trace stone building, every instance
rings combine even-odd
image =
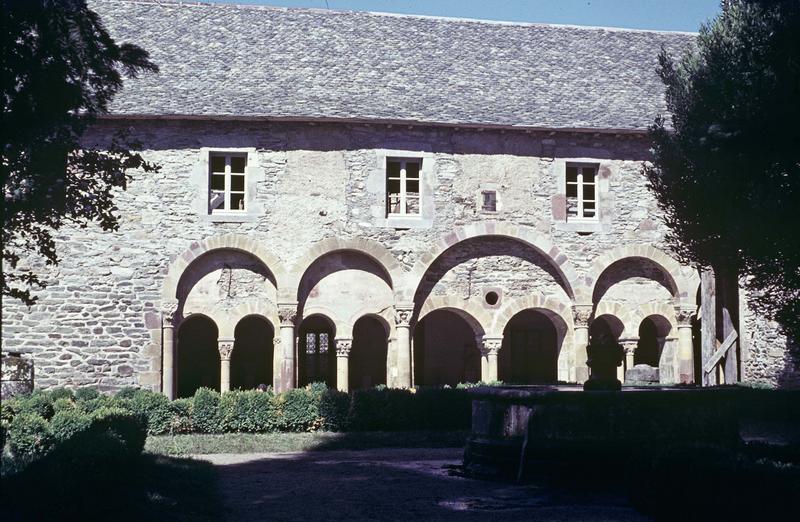
[[[117,194],[120,230],[64,229],[58,235],[61,263],[46,274],[50,284],[32,309],[7,300],[3,304],[3,350],[33,358],[37,386],[144,386],[175,396],[191,395],[197,387],[251,388],[265,382],[280,390],[319,380],[346,390],[383,384],[394,387],[499,380],[511,383],[581,382],[587,377],[586,346],[591,334],[602,329],[614,335],[628,350],[621,376],[667,383],[693,383],[701,372],[697,328],[699,275],[676,261],[664,244],[665,227],[639,168],[648,158],[647,125],[665,109],[662,86],[654,71],[661,46],[677,51],[693,42],[693,34],[463,20],[413,16],[136,0],[96,0],[91,3],[117,40],[135,42],[148,50],[162,72],[127,82],[110,111],[87,135],[87,143],[101,146],[120,129],[141,142],[144,158],[162,165],[158,174],[133,173],[128,190]],[[736,362],[739,379],[783,385],[797,378],[777,325],[758,322],[742,301]]]

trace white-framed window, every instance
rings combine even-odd
[[[419,216],[421,212],[421,191],[420,174],[422,170],[422,158],[408,158],[386,157],[386,216]]]
[[[209,189],[208,206],[210,214],[246,212],[247,203],[247,182],[246,178],[247,162],[247,153],[219,152],[209,152]]]
[[[484,212],[497,212],[497,192],[494,190],[481,190],[481,210]]]
[[[587,164],[567,163],[566,168],[566,217],[568,221],[584,220],[591,221],[597,220],[597,180],[598,166],[593,164]]]

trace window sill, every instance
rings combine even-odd
[[[203,217],[208,221],[214,223],[222,223],[226,222],[237,223],[256,222],[259,216],[257,214],[249,213],[218,213],[214,214],[208,214]]]
[[[390,215],[383,220],[382,221],[381,226],[392,228],[409,229],[430,228],[432,225],[432,220],[419,215],[415,216],[403,215]]]
[[[561,221],[555,222],[555,227],[557,230],[571,232],[584,233],[603,232],[604,228],[603,223],[599,220],[586,220],[573,219],[573,220]]]

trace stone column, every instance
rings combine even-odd
[[[230,361],[234,345],[234,339],[218,339],[218,349],[220,356],[220,392],[222,393],[230,391]]]
[[[284,392],[295,387],[295,326],[297,319],[297,308],[296,304],[281,304],[278,309],[278,313],[280,321],[280,342],[276,349],[281,349],[280,364],[279,368],[273,370],[278,372],[278,376],[274,376],[275,385],[274,387],[276,393]]]
[[[481,350],[483,357],[486,360],[485,365],[482,361],[482,371],[481,380],[485,382],[492,382],[498,380],[498,370],[497,359],[499,351],[502,345],[503,336],[493,337],[484,336],[482,339],[482,350]]]
[[[574,329],[574,378],[576,383],[582,383],[589,379],[589,369],[587,363],[587,348],[589,341],[589,330],[590,320],[593,309],[592,304],[576,304],[572,306]]]
[[[675,377],[677,383],[684,384],[690,384],[694,383],[694,369],[692,333],[691,317],[696,313],[696,307],[689,305],[678,305],[676,308],[676,314],[678,334],[677,361],[677,371]]]
[[[174,359],[175,361],[174,330],[174,320],[178,305],[177,299],[162,302],[162,392],[168,399],[173,400],[176,394],[175,376]]]
[[[634,367],[634,358],[635,350],[638,344],[638,339],[630,338],[625,339],[619,339],[619,343],[622,345],[625,352],[625,359],[623,367],[619,367],[621,371],[618,370],[618,377],[621,383],[626,381],[626,372]]]
[[[352,345],[352,339],[335,339],[335,343],[337,362],[336,366],[337,370],[337,389],[344,392],[349,392],[349,355]]]
[[[397,336],[396,341],[398,373],[397,376],[397,387],[407,388],[411,387],[412,383],[410,329],[410,323],[413,311],[413,305],[397,305],[395,312],[395,320]]]

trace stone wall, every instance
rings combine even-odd
[[[94,385],[107,390],[128,384],[160,388],[162,289],[171,263],[204,240],[234,233],[250,239],[275,260],[269,267],[247,252],[217,251],[190,265],[178,284],[179,319],[195,313],[230,317],[216,321],[237,321],[236,313],[261,313],[278,329],[278,302],[289,300],[335,319],[338,331],[351,327],[360,314],[383,317],[390,328],[389,365],[398,358],[390,345],[395,334],[392,307],[399,294],[414,297],[416,315],[430,298],[461,297],[461,307],[491,324],[504,307],[486,305],[484,292],[495,288],[504,300],[551,299],[571,329],[570,305],[580,300],[574,285],[585,283],[601,256],[622,246],[648,246],[665,251],[664,226],[638,168],[649,152],[643,136],[581,133],[548,133],[372,125],[137,120],[99,123],[86,140],[99,145],[120,126],[143,144],[143,156],[161,165],[159,173],[134,172],[127,191],[117,194],[120,230],[102,233],[97,227],[61,230],[58,235],[59,266],[44,271],[49,284],[31,310],[7,299],[3,305],[3,348],[32,354],[36,364],[37,386]],[[602,276],[602,307],[638,310],[626,326],[633,331],[637,319],[659,312],[675,325],[673,300],[681,297],[663,269],[644,257],[632,257]],[[254,184],[246,216],[227,220],[207,215],[207,150],[252,149],[247,172]],[[383,159],[395,151],[410,151],[424,159],[423,198],[430,198],[426,218],[400,227],[386,226]],[[601,166],[599,225],[577,230],[561,218],[560,194],[565,159],[593,160]],[[507,224],[558,249],[556,255],[509,237],[476,237],[456,245],[437,260],[425,258],[456,239],[453,232],[490,222],[492,228]],[[308,252],[332,238],[384,250],[393,265],[356,251],[328,254],[319,259]],[[481,212],[478,195],[488,185],[498,190],[499,211]],[[432,262],[419,287],[413,270]],[[759,346],[767,340],[754,334],[751,345]],[[691,281],[691,270],[684,268],[679,276]],[[564,342],[567,353],[572,349],[571,332]],[[770,369],[756,378],[769,380]]]

